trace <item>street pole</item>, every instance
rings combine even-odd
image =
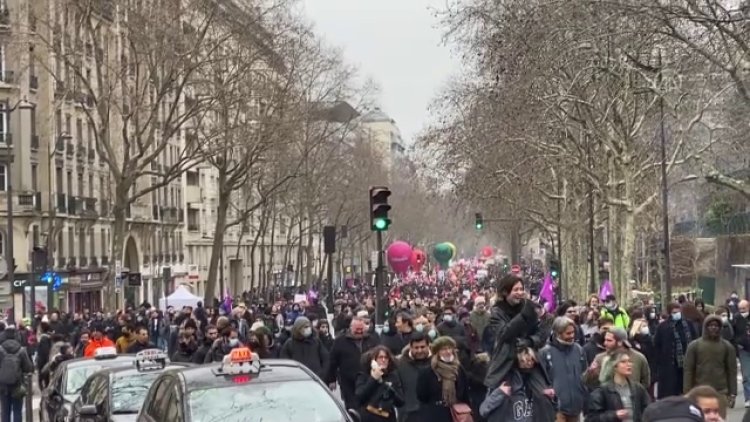
[[[666,138],[664,120],[664,103],[663,94],[660,94],[659,102],[660,122],[661,166],[661,177],[663,230],[664,276],[661,281],[660,286],[662,309],[671,301],[671,261],[668,200],[667,168],[666,145]],[[659,72],[658,76],[659,84],[661,87],[662,77],[662,61],[661,50],[659,50],[658,57]]]
[[[595,248],[594,242],[595,236],[594,205],[594,189],[593,184],[590,180],[588,183],[588,202],[589,234],[589,259],[590,263],[589,268],[590,272],[589,291],[592,295],[597,293],[596,280],[596,271]],[[587,163],[590,170],[592,167],[592,161],[591,152],[590,139],[587,135],[586,140]]]
[[[376,299],[375,303],[376,309],[376,326],[381,326],[384,321],[384,317],[383,313],[384,309],[383,304],[384,284],[385,280],[384,268],[384,260],[383,245],[382,232],[378,230],[376,238],[377,240],[377,263],[375,285],[376,283]]]
[[[328,312],[331,313],[333,312],[334,303],[333,280],[333,253],[326,253],[327,265],[327,296],[326,305],[328,308]]]

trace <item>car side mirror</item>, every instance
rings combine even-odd
[[[348,413],[351,418],[354,422],[359,422],[361,421],[361,417],[358,411],[354,409],[348,409],[347,413]]]
[[[90,404],[86,405],[82,405],[78,413],[80,416],[85,417],[94,417],[98,416],[98,411],[96,405]]]

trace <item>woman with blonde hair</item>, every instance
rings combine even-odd
[[[601,370],[604,382],[591,393],[585,415],[585,422],[605,422],[617,420],[632,422],[638,422],[642,420],[643,413],[650,401],[648,394],[644,387],[637,383],[629,381],[633,368],[629,353],[625,350],[621,350],[604,359]]]

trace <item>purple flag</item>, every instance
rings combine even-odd
[[[599,298],[602,302],[606,300],[606,297],[610,295],[614,295],[614,290],[611,281],[608,279],[603,281],[601,285],[599,294]]]
[[[230,315],[232,311],[233,307],[233,301],[230,294],[229,293],[228,289],[225,289],[224,295],[225,293],[224,300],[222,306],[227,315]]]
[[[550,273],[547,273],[545,276],[542,287],[539,294],[540,301],[544,304],[545,309],[549,312],[554,312],[556,308],[556,302],[554,284]]]

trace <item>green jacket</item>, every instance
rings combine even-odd
[[[622,309],[619,306],[615,311],[611,311],[603,307],[601,311],[601,316],[607,316],[611,318],[614,322],[614,326],[628,331],[630,324],[630,318],[628,314]]]

